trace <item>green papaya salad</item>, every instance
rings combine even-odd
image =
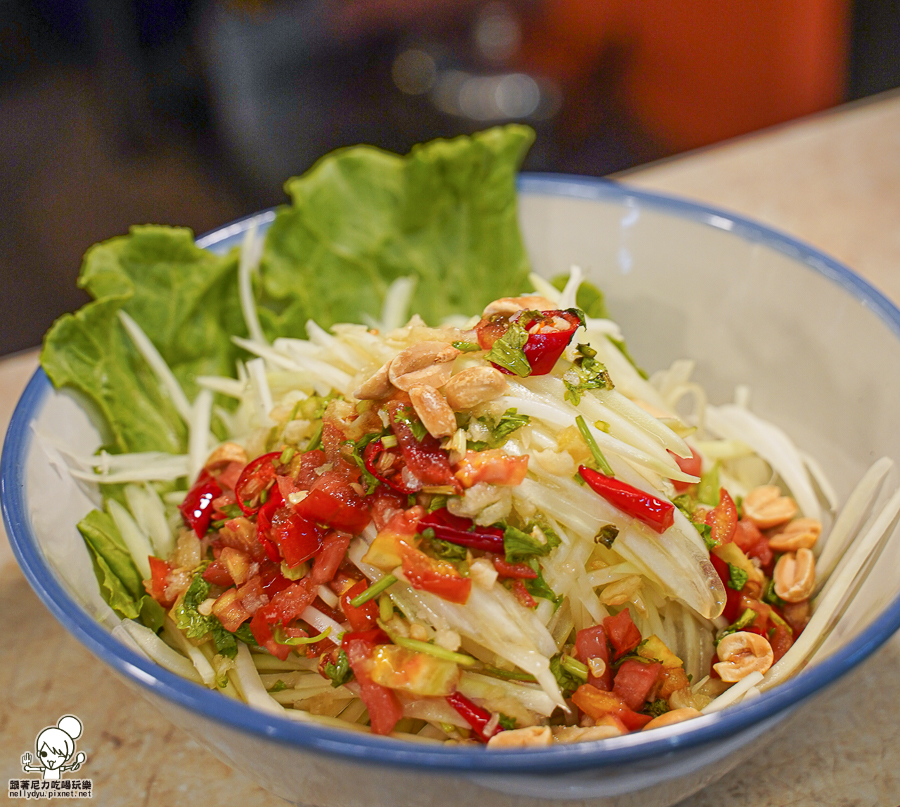
[[[515,126],[420,146],[404,158],[363,147],[339,151],[287,186],[293,205],[279,209],[264,234],[251,225],[240,249],[221,256],[196,247],[188,231],[145,226],[88,252],[80,281],[96,299],[56,324],[45,341],[42,363],[56,386],[74,386],[91,400],[104,424],[106,443],[94,456],[67,455],[73,477],[100,488],[105,503],[79,523],[105,601],[123,621],[116,633],[163,666],[205,686],[287,718],[422,740],[509,748],[602,739],[688,720],[751,697],[806,663],[815,644],[806,638],[822,579],[819,535],[835,506],[822,473],[773,425],[754,416],[744,401],[709,405],[686,360],[648,378],[629,358],[621,331],[578,269],[552,283],[530,273],[515,214],[515,174],[532,134]]]

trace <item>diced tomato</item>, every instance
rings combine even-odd
[[[152,555],[148,557],[151,573],[150,579],[144,582],[144,588],[150,596],[166,609],[170,608],[174,602],[174,598],[169,597],[166,593],[168,582],[168,578],[171,571],[171,567],[169,563]]]
[[[262,561],[266,556],[264,548],[257,538],[257,526],[245,517],[241,516],[237,518],[226,520],[212,544],[214,550],[229,546],[240,550],[257,562]],[[274,555],[277,557],[277,550]]]
[[[496,570],[500,578],[524,579],[536,579],[539,575],[532,567],[525,563],[509,563],[502,557],[498,555],[493,555],[491,559]]]
[[[381,484],[366,499],[376,529],[380,532],[393,516],[407,508],[408,496],[395,490],[387,485]]]
[[[316,586],[326,584],[332,580],[345,556],[352,537],[347,533],[332,531],[326,535],[321,548],[314,561],[313,568],[310,574],[311,583]]]
[[[630,709],[618,695],[613,692],[603,691],[588,683],[579,687],[572,696],[573,703],[586,714],[595,720],[600,720],[609,715],[621,721],[629,731],[640,729],[652,719],[649,715],[645,715]]]
[[[690,685],[690,681],[682,667],[663,667],[659,675],[661,683],[658,696],[667,700],[673,693]]]
[[[226,546],[221,549],[217,562],[221,562],[224,566],[233,582],[237,585],[243,585],[257,569],[248,555],[239,549]]]
[[[238,595],[243,606],[249,614],[254,615],[262,607],[268,604],[270,598],[263,588],[262,581],[259,575],[255,575],[238,588]]]
[[[471,592],[472,579],[462,577],[454,566],[446,561],[433,559],[424,553],[402,542],[400,548],[403,572],[410,585],[415,589],[427,591],[451,602],[465,605]]]
[[[720,488],[720,502],[706,514],[706,524],[710,526],[712,540],[719,546],[729,543],[733,540],[737,524],[737,509],[731,497],[724,488]]]
[[[792,632],[787,626],[776,623],[773,630],[770,635],[766,637],[772,647],[774,656],[774,662],[779,661],[794,643],[794,638]]]
[[[356,608],[349,602],[366,590],[369,584],[364,580],[360,580],[340,597],[340,606],[343,613],[350,625],[352,631],[359,632],[368,630],[375,626],[379,613],[377,602],[373,599]]]
[[[212,614],[217,617],[225,629],[233,633],[252,615],[244,607],[237,589],[229,588],[218,597],[212,606]]]
[[[211,584],[226,587],[232,586],[234,582],[224,562],[217,559],[210,563],[204,571],[202,575],[203,579]]]
[[[282,574],[280,564],[265,560],[260,565],[260,573],[261,585],[270,599],[293,583]]]
[[[615,676],[612,691],[622,699],[626,706],[635,711],[639,711],[643,706],[656,683],[663,665],[658,662],[652,663],[644,662],[629,658],[622,662]]]
[[[203,470],[185,497],[179,509],[185,521],[194,531],[198,538],[203,538],[208,530],[214,509],[213,502],[216,498],[222,495],[222,490],[219,484],[208,471]]]
[[[273,514],[267,537],[276,544],[287,566],[292,568],[315,555],[322,545],[323,539],[322,531],[318,525],[285,507],[279,507]]]
[[[739,546],[745,554],[751,557],[756,557],[764,568],[769,567],[774,557],[773,551],[770,547],[768,538],[764,535],[754,523],[748,520],[741,520],[737,522],[733,538],[735,544]]]
[[[274,595],[268,605],[264,609],[266,619],[271,623],[281,622],[285,626],[297,619],[310,604],[315,600],[317,593],[310,584],[308,578],[302,578],[279,591]]]
[[[682,472],[699,478],[702,472],[702,458],[691,449],[691,455],[686,458],[681,457],[670,451],[670,453],[676,462]],[[680,493],[689,489],[692,483],[679,480],[671,480],[676,491]]]
[[[368,673],[368,666],[374,647],[374,643],[358,638],[349,640],[345,637],[342,645],[347,655],[349,663],[360,689],[360,697],[368,709],[372,733],[382,735],[390,734],[398,721],[402,718],[402,707],[395,693],[391,690],[372,681]]]
[[[228,492],[233,493],[244,467],[243,463],[236,461],[230,461],[216,476],[216,480],[224,493]],[[232,501],[235,501],[232,496]]]
[[[299,465],[294,472],[294,477],[298,486],[302,490],[310,490],[319,478],[317,471],[327,461],[325,453],[321,450],[317,449],[311,451],[305,452],[300,459]],[[292,462],[292,469],[295,467]]]
[[[237,503],[246,516],[255,514],[260,507],[263,494],[275,482],[276,470],[275,466],[281,455],[280,451],[264,454],[247,464],[241,474],[235,487]]]
[[[603,626],[614,652],[614,660],[636,648],[642,638],[639,630],[634,624],[627,607],[614,616],[606,617],[603,621]]]
[[[730,576],[730,571],[727,563],[718,557],[715,553],[710,553],[710,559],[724,587],[726,595],[726,603],[721,615],[731,624],[738,618],[742,612],[740,603],[741,599],[740,593],[729,586]]]
[[[534,608],[537,604],[535,600],[527,589],[521,579],[515,579],[511,586],[511,590],[519,604],[527,608]]]
[[[494,314],[479,321],[475,327],[478,343],[482,350],[490,350],[495,342],[504,335],[510,326],[510,319],[508,314]]]
[[[364,499],[348,483],[343,475],[335,471],[330,471],[323,474],[313,485],[307,496],[293,506],[294,511],[304,519],[353,534],[358,534],[366,527],[370,520],[370,515]]]
[[[447,452],[442,449],[437,439],[426,433],[421,441],[417,440],[408,422],[417,417],[410,404],[399,401],[389,401],[386,406],[390,419],[392,430],[397,439],[400,450],[410,473],[425,486],[448,486],[458,489],[459,484],[454,475],[449,462]]]
[[[611,690],[613,682],[612,669],[610,663],[610,651],[606,631],[603,625],[596,625],[576,632],[576,656],[583,663],[587,665],[589,670],[588,683],[602,690],[607,691]],[[600,659],[604,665],[604,673],[600,676],[595,676],[591,670],[589,662],[591,658]]]
[[[484,483],[502,486],[517,486],[523,481],[527,474],[529,455],[515,457],[508,455],[500,449],[490,449],[483,451],[468,451],[456,466],[455,475],[465,489],[480,483]]]
[[[263,609],[259,609],[250,621],[249,625],[251,632],[258,644],[279,659],[285,660],[293,648],[289,645],[280,644],[274,641],[271,626],[267,619]]]

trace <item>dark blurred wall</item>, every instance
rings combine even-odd
[[[668,98],[693,90],[690,62],[682,62],[683,78],[659,61],[670,44],[657,41],[666,24],[651,15],[672,13],[667,3],[518,0],[115,0],[0,0],[0,211],[6,232],[0,243],[0,354],[36,346],[53,318],[85,301],[74,285],[82,254],[93,242],[126,232],[131,223],[170,223],[204,231],[282,199],[281,182],[336,146],[365,141],[401,152],[420,139],[475,130],[499,121],[522,120],[535,127],[539,136],[527,168],[603,175],[691,147],[691,138],[676,140],[648,121],[635,81],[657,87],[653,69],[673,79]],[[819,20],[823,39],[835,38],[843,89],[823,95],[818,106],[899,86],[900,15],[895,2],[824,0],[809,7],[833,10]],[[787,6],[764,0],[733,32],[754,24],[759,36],[767,35],[765,8],[780,15]],[[722,137],[790,117],[790,105],[731,128]],[[709,64],[728,65],[732,54],[715,35]],[[781,32],[786,55],[799,40],[796,27]],[[746,63],[724,71],[754,81]],[[850,32],[849,48],[838,33],[843,25]],[[740,50],[743,39],[735,34],[729,47]],[[759,102],[765,106],[767,87],[760,87]]]

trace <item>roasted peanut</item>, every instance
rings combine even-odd
[[[238,462],[245,465],[248,461],[247,454],[244,448],[232,442],[225,442],[216,448],[207,459],[204,466],[204,470],[213,474],[224,469],[230,462]]]
[[[460,354],[459,350],[446,343],[434,341],[425,341],[413,345],[400,352],[389,364],[388,377],[391,383],[398,389],[409,391],[412,387],[426,385],[436,388],[444,386],[450,379],[453,361]]]
[[[529,295],[512,298],[508,297],[499,299],[492,302],[482,312],[482,317],[488,317],[497,314],[512,314],[524,310],[532,310],[543,311],[558,309],[558,305],[541,296],[535,295]]]
[[[443,390],[449,405],[456,411],[468,410],[478,405],[497,398],[507,390],[508,383],[504,375],[493,367],[484,365],[466,368],[450,378]]]
[[[618,727],[611,725],[599,725],[590,727],[570,726],[557,726],[552,729],[553,738],[556,743],[573,743],[599,740],[622,735],[623,731]]]
[[[815,559],[811,550],[806,548],[802,548],[794,552],[788,552],[781,556],[775,566],[773,574],[775,592],[781,599],[791,603],[798,603],[809,598],[815,585]]]
[[[769,537],[769,544],[772,549],[780,552],[795,551],[802,548],[811,549],[815,544],[821,532],[821,524],[818,520],[810,518],[799,518],[791,521],[780,530]]]
[[[391,383],[389,376],[389,371],[390,361],[383,365],[371,376],[359,386],[353,394],[356,399],[363,400],[381,400],[390,396],[395,389]]]
[[[658,716],[647,723],[643,728],[643,730],[658,728],[682,722],[686,720],[701,716],[701,712],[696,709],[689,707],[682,707],[684,708],[673,709]]]
[[[754,671],[765,673],[774,662],[774,654],[771,646],[765,638],[757,634],[744,631],[740,631],[726,636],[718,643],[716,651],[720,661],[713,665],[722,680],[727,683],[733,683],[741,680]]]
[[[487,745],[492,748],[542,747],[551,745],[553,741],[552,731],[549,726],[532,726],[524,728],[502,731],[490,738]]]
[[[455,415],[444,397],[432,386],[422,385],[409,388],[409,395],[413,408],[427,430],[432,436],[437,438],[450,436],[455,433],[457,426]]]
[[[793,499],[782,495],[781,489],[774,485],[764,485],[751,490],[743,500],[743,515],[761,529],[767,529],[778,526],[793,519],[797,515],[798,509]]]

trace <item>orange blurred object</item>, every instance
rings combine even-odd
[[[527,20],[522,52],[524,69],[559,81],[566,99],[565,127],[584,133],[603,122],[596,119],[597,105],[589,103],[597,85],[605,87],[605,96],[629,112],[664,152],[672,153],[702,146],[833,106],[843,101],[847,76],[850,0],[755,0],[751,2],[723,2],[719,0],[694,0],[690,3],[674,3],[669,0],[550,0],[535,7]]]

